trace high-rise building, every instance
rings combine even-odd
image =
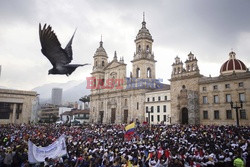
[[[53,88],[52,90],[51,103],[54,105],[61,105],[62,103],[62,95],[63,89],[61,88]]]

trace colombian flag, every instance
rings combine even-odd
[[[126,132],[125,133],[124,137],[128,139],[129,140],[131,140],[131,138],[135,131],[135,123],[134,122],[130,124],[125,127]]]

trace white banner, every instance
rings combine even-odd
[[[65,136],[63,135],[62,135],[54,142],[48,146],[46,147],[38,147],[33,143],[30,141],[28,141],[28,157],[29,163],[31,163],[44,162],[46,157],[51,158],[55,158],[63,156],[67,154],[66,144],[65,140]]]

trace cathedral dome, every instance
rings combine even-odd
[[[139,31],[136,37],[135,41],[139,40],[140,39],[148,39],[152,41],[153,42],[152,36],[149,31],[146,27],[146,23],[144,17],[143,18],[142,27]]]
[[[221,66],[220,73],[222,74],[226,74],[239,73],[246,72],[247,70],[247,69],[244,63],[241,61],[235,58],[236,53],[232,51],[232,52],[229,53],[229,60],[228,60]]]
[[[104,42],[100,41],[100,45],[98,49],[97,47],[96,53],[95,51],[94,57],[99,56],[103,56],[108,57],[106,52],[104,48],[103,47],[103,43]]]

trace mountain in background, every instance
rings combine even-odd
[[[52,88],[62,88],[63,90],[62,99],[63,103],[66,102],[74,102],[79,100],[82,96],[91,94],[90,93],[90,90],[86,89],[86,86],[87,82],[85,81],[70,81],[66,83],[53,83],[45,84],[41,86],[37,87],[31,90],[38,92],[37,93],[39,94],[40,102],[41,103],[50,103],[51,101],[51,96]]]

